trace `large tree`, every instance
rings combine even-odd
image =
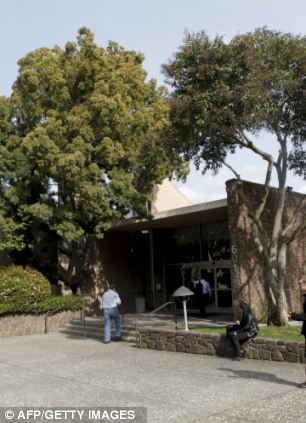
[[[12,217],[16,225],[23,225],[24,240],[28,246],[37,243],[37,236],[47,231],[63,240],[61,247],[69,245],[72,253],[76,253],[78,240],[82,239],[82,243],[95,237],[101,237],[114,219],[119,219],[131,213],[135,216],[147,216],[147,204],[151,199],[153,183],[161,182],[169,170],[169,162],[165,154],[160,134],[168,124],[168,105],[165,99],[165,88],[157,88],[155,80],[146,81],[147,75],[142,66],[143,56],[133,51],[127,51],[112,41],[106,48],[99,47],[94,41],[93,35],[87,28],[80,28],[76,42],[68,42],[64,48],[41,48],[29,53],[19,61],[19,73],[10,100],[11,115],[7,116],[7,104],[2,114],[5,124],[0,127],[2,155],[5,159],[5,170],[0,175],[0,202],[5,202],[6,218]],[[67,279],[72,273],[72,269],[61,276]],[[0,213],[0,231],[2,217]]]
[[[216,173],[221,166],[228,166],[238,180],[239,194],[247,209],[251,223],[253,239],[261,259],[269,305],[269,322],[281,325],[287,324],[287,303],[284,291],[287,246],[305,230],[305,221],[298,223],[298,217],[306,204],[306,199],[301,200],[290,222],[284,223],[284,209],[288,169],[290,169],[306,179],[306,155],[305,150],[306,126],[306,38],[277,32],[263,28],[250,33],[236,36],[228,44],[220,37],[210,39],[205,33],[187,34],[183,44],[173,58],[164,68],[167,79],[173,89],[171,97],[171,114],[172,130],[170,147],[182,160],[193,160],[197,168],[201,168],[204,173],[210,170]],[[241,148],[249,150],[264,160],[267,165],[263,180],[264,190],[256,209],[253,207],[240,175],[228,162],[228,155]],[[278,190],[273,219],[272,231],[268,231],[261,219],[266,208],[273,168],[278,176]],[[273,134],[276,154],[271,154],[271,145],[265,151],[256,144],[257,136],[262,130]]]
[[[10,146],[14,144],[14,127],[11,121],[10,116],[11,112],[9,99],[5,97],[0,97],[0,250],[4,250],[8,251],[13,250],[21,250],[24,246],[22,233],[23,229],[23,224],[14,218],[11,213],[11,205],[5,196],[9,187],[8,184],[8,180],[10,176],[10,169],[14,168],[14,163],[12,163],[9,152]]]

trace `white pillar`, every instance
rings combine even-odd
[[[183,300],[183,308],[184,314],[185,330],[188,331],[189,331],[188,326],[187,317],[187,313],[186,300]]]

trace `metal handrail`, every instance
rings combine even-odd
[[[86,319],[85,308],[83,304],[81,311],[81,320],[83,323],[83,339],[87,338],[86,337]]]
[[[61,311],[65,311],[70,309],[65,307],[63,308],[59,308],[54,310],[50,310],[45,313],[44,316],[44,333],[47,334],[48,334],[48,326],[47,319],[48,317],[53,315]],[[79,310],[82,312],[82,309]]]
[[[150,315],[156,312],[156,311],[160,311],[159,310],[164,308],[165,307],[169,304],[175,304],[175,302],[174,301],[170,301],[160,306],[154,310],[147,314]]]
[[[174,313],[175,327],[177,330],[177,319],[176,306],[176,302],[174,301],[169,301],[155,309],[146,315],[148,316],[152,315],[156,312],[164,308],[170,304],[174,304]],[[135,320],[135,324],[136,342],[136,348],[139,348],[140,340],[140,333],[138,330],[138,319],[136,316]]]

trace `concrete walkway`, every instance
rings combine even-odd
[[[304,423],[306,418],[306,391],[297,387],[297,383],[302,382],[304,377],[304,365],[248,360],[237,362],[222,358],[206,356],[137,349],[126,343],[113,343],[106,345],[96,340],[71,338],[59,333],[45,335],[29,336],[0,339],[0,407],[69,407],[121,407],[143,406],[148,408],[148,423],[261,422]]]
[[[123,318],[124,322],[130,321],[134,321],[137,319],[139,326],[145,326],[164,327],[175,328],[175,322],[174,315],[158,313],[154,314],[147,313],[141,314],[131,313],[129,314],[125,314]],[[202,327],[225,326],[230,322],[234,322],[233,317],[229,315],[212,314],[205,317],[202,317],[194,315],[188,315],[188,326],[191,328]],[[184,317],[181,311],[176,315],[176,322],[179,327],[184,328]]]

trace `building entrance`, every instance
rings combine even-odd
[[[204,279],[209,283],[211,289],[212,297],[211,302],[207,308],[207,312],[228,313],[233,313],[232,300],[231,264],[230,260],[223,261],[194,263],[186,263],[182,264],[182,270],[183,284],[193,290],[195,280],[196,282],[199,278]],[[189,309],[196,309],[196,302],[193,297],[189,302]]]
[[[204,278],[209,282],[212,293],[212,301],[207,308],[207,312],[232,313],[231,255],[227,220],[217,222],[209,222],[191,226],[172,228],[155,231],[153,236],[154,264],[154,277],[156,289],[156,303],[161,305],[164,301],[171,301],[173,292],[183,284],[190,288],[194,287],[194,281]],[[193,297],[188,301],[189,308],[199,311],[199,297]],[[163,294],[163,298],[159,294]]]

